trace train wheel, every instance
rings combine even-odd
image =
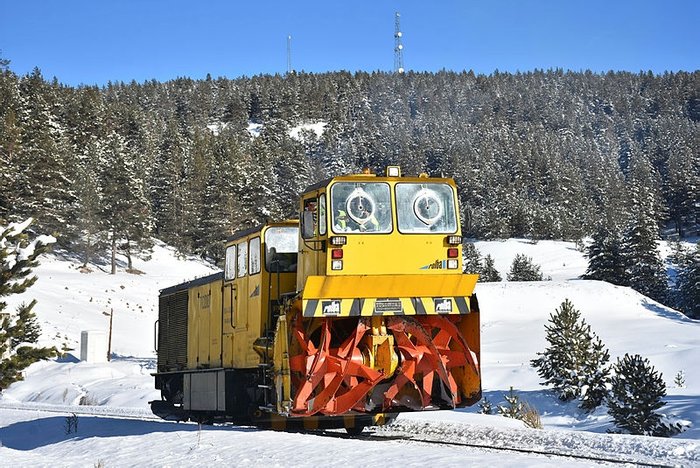
[[[213,425],[214,421],[213,422],[213,417],[209,414],[205,412],[190,412],[190,420],[200,425]]]
[[[365,427],[366,426],[360,425],[352,427],[345,427],[345,429],[348,435],[352,436],[356,436],[360,435],[363,431]]]

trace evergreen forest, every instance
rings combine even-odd
[[[233,232],[270,219],[295,218],[297,195],[307,186],[326,177],[368,168],[381,174],[386,165],[401,165],[404,175],[428,174],[454,177],[460,188],[463,230],[467,236],[485,239],[514,237],[575,240],[604,231],[619,232],[642,223],[656,237],[663,231],[682,237],[696,232],[700,214],[700,71],[662,74],[617,72],[602,74],[556,70],[478,75],[471,72],[406,73],[364,72],[304,73],[196,80],[182,77],[168,82],[110,83],[104,86],[68,86],[42,76],[40,69],[19,77],[5,60],[0,66],[0,221],[11,222],[33,217],[35,231],[56,236],[60,247],[88,261],[117,247],[129,256],[147,251],[152,237],[215,262],[221,259],[223,241]],[[324,124],[323,133],[291,130],[315,122]]]

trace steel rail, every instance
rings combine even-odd
[[[572,453],[531,449],[519,447],[497,446],[483,444],[451,441],[443,441],[432,439],[423,439],[407,434],[400,434],[399,430],[392,434],[382,435],[375,433],[367,433],[356,436],[351,436],[342,432],[322,431],[310,431],[318,435],[347,439],[355,439],[371,441],[405,441],[435,445],[458,446],[496,451],[513,452],[546,456],[550,456],[616,464],[641,466],[659,468],[671,468],[679,465],[676,464],[668,464],[647,462],[626,458],[619,458],[601,457]]]

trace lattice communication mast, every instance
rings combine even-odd
[[[396,11],[395,18],[395,33],[394,66],[394,73],[403,73],[404,71],[403,56],[402,33],[400,29],[400,13]]]
[[[291,44],[292,36],[288,34],[287,41],[287,72],[288,74],[292,72],[291,51]]]

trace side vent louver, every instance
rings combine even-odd
[[[183,290],[172,294],[159,296],[159,304],[158,363],[158,372],[164,372],[185,369],[187,362],[188,290]]]

